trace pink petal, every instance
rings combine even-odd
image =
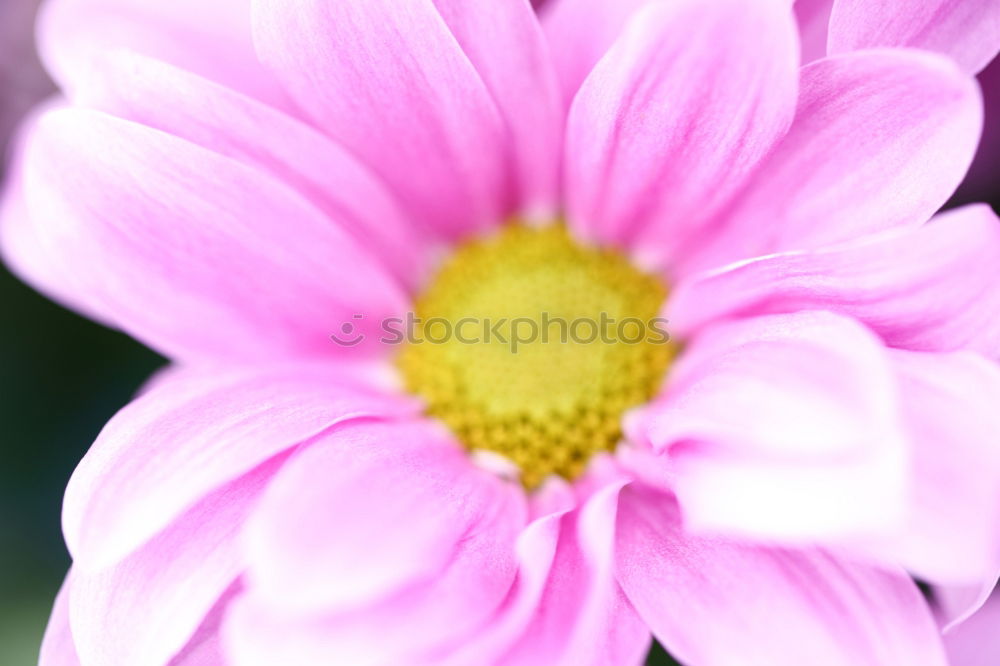
[[[214,0],[207,2],[187,0],[50,0],[44,5],[39,24],[39,49],[48,71],[72,97],[103,55],[112,51],[127,50],[160,59],[282,108],[293,108],[277,80],[257,60],[251,37],[249,0]]]
[[[834,0],[795,0],[794,7],[800,33],[802,52],[801,60],[803,65],[825,57],[827,53],[827,48],[829,21]]]
[[[946,662],[933,619],[915,584],[902,573],[859,566],[819,550],[783,550],[726,540],[693,537],[682,530],[676,505],[670,496],[634,487],[623,490],[618,517],[618,571],[622,586],[639,613],[670,652],[684,663],[711,665],[751,663],[772,666],[883,666],[894,664],[913,666],[944,666]],[[740,502],[743,498],[732,494],[729,501]]]
[[[92,111],[64,110],[46,114],[31,137],[26,158],[24,184],[31,217],[50,257],[68,266],[87,302],[100,302],[102,312],[130,333],[174,358],[240,359],[294,355],[335,355],[351,351],[329,339],[345,325],[357,323],[356,331],[367,333],[366,348],[377,349],[377,322],[405,311],[407,299],[396,281],[363,248],[295,192],[260,171],[167,134]]]
[[[384,185],[350,153],[310,126],[260,102],[168,64],[139,55],[119,52],[102,60],[101,67],[94,70],[75,99],[77,103],[158,129],[264,170],[293,187],[365,246],[375,250],[387,269],[413,288],[426,276],[427,249],[416,234],[413,223]]]
[[[1000,595],[995,595],[982,609],[963,624],[947,634],[944,640],[950,666],[994,666],[1000,662],[1000,603]]]
[[[413,423],[390,426],[363,424],[338,429],[297,456],[274,483],[248,530],[250,561],[247,598],[237,603],[223,630],[228,651],[236,664],[323,663],[333,655],[352,665],[426,663],[438,649],[486,623],[510,591],[516,572],[514,541],[526,518],[523,491],[472,466],[467,456],[432,424]]]
[[[429,1],[400,3],[396,0],[303,1],[290,4],[281,0],[253,0],[254,40],[262,61],[272,68],[296,100],[324,130],[380,173],[428,227],[451,237],[491,226],[511,210],[509,142],[504,120],[488,87],[436,8]],[[466,3],[468,12],[481,3]]]
[[[570,111],[566,162],[569,221],[585,237],[620,245],[640,235],[648,249],[667,255],[727,200],[786,129],[794,111],[797,70],[797,48],[795,26],[789,9],[781,2],[744,2],[740,0],[686,0],[647,5],[633,17],[624,35],[585,81]]]
[[[987,205],[976,205],[945,213],[919,228],[894,230],[846,244],[810,251],[793,251],[762,257],[681,282],[671,295],[667,312],[675,335],[686,336],[719,318],[824,308],[863,321],[891,346],[911,349],[943,351],[970,349],[1000,358],[1000,291],[996,289],[997,267],[1000,263],[1000,222]]]
[[[53,609],[43,637],[39,657],[38,666],[80,666],[69,622],[69,606],[70,572],[62,585],[55,600]]]
[[[1000,414],[996,407],[996,396],[1000,395],[1000,367],[972,353],[932,354],[898,351],[892,358],[903,390],[902,403],[913,447],[914,498],[909,523],[900,543],[896,545],[899,561],[918,577],[936,584],[975,585],[991,590],[1000,572],[1000,444],[996,441],[1000,427]]]
[[[472,635],[458,637],[444,650],[433,666],[478,666],[485,662],[499,660],[524,633],[534,619],[554,565],[557,548],[564,528],[563,517],[577,506],[572,489],[561,480],[551,479],[530,497],[532,520],[518,536],[515,546],[517,577],[504,603],[490,619]]]
[[[685,269],[718,266],[734,260],[779,251],[818,247],[898,226],[915,226],[927,220],[952,194],[971,162],[982,127],[981,99],[975,81],[961,74],[949,60],[939,56],[914,51],[890,50],[850,54],[816,62],[802,69],[801,95],[794,125],[729,212],[724,226],[706,231],[703,240],[707,247],[685,258]]]
[[[150,539],[203,496],[276,455],[318,435],[334,425],[352,419],[410,414],[416,407],[389,395],[383,395],[350,379],[351,368],[316,364],[309,367],[278,368],[223,372],[210,368],[199,372],[189,371],[164,379],[111,420],[74,473],[66,491],[62,528],[79,566],[98,567],[118,559]]]
[[[281,465],[284,457],[279,457],[209,495],[148,544],[118,563],[99,571],[74,570],[70,592],[70,620],[81,662],[96,664],[128,664],[132,666],[163,666],[186,645],[212,609],[243,569],[243,558],[237,537],[242,525],[267,483]]]
[[[630,439],[664,456],[687,522],[697,529],[748,534],[798,542],[880,532],[897,524],[902,515],[905,473],[904,444],[893,378],[885,351],[870,332],[851,320],[828,313],[802,312],[718,324],[694,340],[673,368],[664,396],[632,416],[627,423]]]
[[[0,257],[9,270],[49,298],[67,307],[78,311],[93,319],[100,321],[95,304],[86,302],[86,296],[78,291],[74,274],[47,250],[43,236],[32,219],[24,189],[24,161],[26,144],[40,118],[50,111],[67,107],[66,101],[58,96],[39,105],[22,120],[17,132],[12,138],[0,196]]]
[[[584,80],[620,35],[635,11],[650,0],[547,0],[539,11],[545,35],[548,41],[566,103],[572,101]]]
[[[1000,50],[1000,4],[992,0],[922,0],[916,3],[909,0],[836,0],[830,21],[829,36],[829,53],[833,54],[874,47],[911,47],[940,52],[956,60],[963,70],[973,74],[984,68]]]
[[[523,636],[498,663],[507,666],[556,665],[603,666],[607,664],[636,665],[643,664],[651,642],[649,632],[621,591],[614,575],[615,520],[621,483],[616,483],[599,491],[577,511],[563,516],[559,542],[549,576],[535,616]]]
[[[457,544],[474,527],[494,514],[526,518],[521,489],[475,467],[466,454],[439,425],[422,422],[387,424],[364,422],[337,428],[308,447],[276,479],[247,529],[250,556],[249,587],[273,606],[295,610],[340,610],[382,599],[403,586],[433,576],[449,562]]]
[[[508,0],[501,2],[470,2],[466,0],[434,0],[435,5],[464,52],[476,69],[494,99],[510,130],[514,156],[514,166],[519,180],[521,209],[534,216],[553,217],[558,203],[558,170],[562,147],[564,106],[553,62],[536,16],[529,3],[522,0]]]

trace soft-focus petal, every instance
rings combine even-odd
[[[522,489],[473,466],[464,452],[436,424],[414,422],[389,426],[365,423],[339,428],[298,454],[272,486],[248,528],[248,598],[238,603],[225,629],[229,651],[236,664],[322,663],[332,655],[351,665],[423,663],[445,645],[483,625],[506,598],[516,573],[514,542],[527,517]]]
[[[44,634],[39,656],[38,666],[80,666],[69,622],[69,603],[70,573],[63,583],[55,600],[53,609]]]
[[[511,134],[514,162],[520,188],[519,201],[521,209],[532,216],[552,216],[557,204],[558,166],[561,155],[564,108],[553,63],[536,16],[527,0],[505,0],[498,2],[471,2],[467,0],[434,0],[435,5],[457,41],[480,75],[506,121]]]
[[[457,544],[472,528],[495,512],[513,511],[524,521],[521,489],[476,467],[442,427],[428,422],[415,421],[407,423],[383,424],[366,422],[344,425],[310,445],[276,478],[248,528],[248,548],[251,560],[249,579],[255,592],[269,598],[272,604],[292,609],[342,609],[385,597],[404,585],[433,575],[447,564]]]
[[[996,666],[1000,661],[1000,594],[993,596],[978,612],[961,625],[946,634],[944,641],[949,660],[949,666]]]
[[[547,0],[539,11],[543,28],[551,50],[566,104],[572,101],[583,81],[619,36],[636,10],[651,0]]]
[[[73,273],[77,290],[86,294],[86,303],[99,303],[102,313],[131,334],[176,359],[242,359],[294,355],[329,356],[348,351],[329,338],[355,322],[357,332],[367,332],[366,348],[376,348],[378,320],[404,312],[407,300],[400,286],[375,258],[292,189],[252,167],[167,134],[97,112],[61,109],[43,117],[28,143],[24,184],[31,218],[49,256]]]
[[[621,483],[615,483],[595,493],[579,510],[563,516],[559,542],[546,586],[535,617],[520,640],[498,663],[504,666],[604,666],[608,664],[630,666],[642,664],[650,646],[649,632],[621,591],[614,575],[615,518]]]
[[[126,49],[161,59],[282,108],[292,108],[280,84],[259,62],[254,51],[250,28],[250,0],[169,0],[48,0],[41,14],[39,25],[39,50],[49,72],[72,97],[103,55],[113,50]]]
[[[741,0],[683,0],[651,4],[636,13],[624,34],[582,86],[570,112],[567,143],[567,206],[570,223],[584,237],[620,245],[640,236],[651,252],[667,256],[729,198],[788,126],[794,112],[798,59],[795,26],[788,6],[778,0],[748,3]]]
[[[993,0],[850,0],[835,0],[830,18],[828,52],[832,54],[874,47],[911,47],[940,52],[956,60],[965,72],[975,73],[985,67],[1000,50],[1000,3]]]
[[[822,58],[826,55],[830,14],[832,10],[833,0],[795,0],[794,7],[799,28],[802,51],[801,61],[803,65]]]
[[[847,244],[810,251],[794,251],[762,257],[681,282],[671,296],[667,313],[675,335],[686,336],[719,318],[824,308],[863,321],[890,345],[907,349],[942,351],[971,349],[995,358],[1000,356],[1000,290],[996,289],[1000,268],[1000,221],[987,205],[976,205],[945,213],[916,229],[894,230]]]
[[[669,495],[631,487],[623,490],[618,516],[618,572],[625,593],[657,637],[681,662],[707,666],[746,664],[773,666],[883,666],[894,664],[913,666],[944,666],[946,662],[933,619],[916,585],[903,572],[885,571],[855,565],[818,550],[785,550],[717,539],[694,537],[682,531],[677,508]],[[730,493],[729,500],[737,503],[743,499]]]
[[[282,0],[253,0],[254,39],[261,59],[274,70],[297,101],[325,131],[381,174],[428,227],[452,237],[494,224],[511,209],[508,135],[504,121],[488,87],[430,0],[400,3],[396,0],[305,0],[290,4]],[[470,12],[480,3],[466,3]]]
[[[1000,438],[1000,413],[995,402],[1000,391],[1000,367],[974,354],[965,352],[938,354],[897,351],[892,358],[903,391],[901,400],[913,450],[913,503],[907,528],[899,543],[893,545],[898,561],[919,578],[938,584],[972,585],[991,590],[1000,572]]]
[[[67,488],[63,517],[64,535],[79,566],[99,566],[127,554],[168,525],[174,518],[210,492],[283,451],[315,437],[336,424],[352,419],[411,414],[416,405],[365,387],[350,379],[351,367],[314,365],[305,367],[228,371],[189,371],[164,379],[111,420],[76,470]]]
[[[287,456],[280,456],[265,463],[248,474],[210,494],[158,536],[120,562],[102,570],[83,572],[76,568],[71,579],[70,600],[71,627],[81,662],[85,664],[127,664],[131,666],[162,666],[183,649],[218,601],[244,569],[244,558],[238,537],[241,527],[269,481]]]
[[[951,61],[933,54],[901,49],[855,53],[818,61],[803,68],[799,106],[792,127],[718,226],[708,230],[703,240],[706,247],[684,259],[687,268],[719,266],[730,261],[779,251],[818,247],[894,227],[925,223],[948,198],[962,179],[973,157],[982,125],[981,97],[975,81],[959,72]]]
[[[416,287],[425,276],[428,249],[415,233],[414,225],[382,183],[352,155],[312,127],[260,102],[166,63],[131,53],[117,52],[101,61],[74,102],[161,130],[266,171],[297,190],[365,246],[374,249],[387,268],[408,285]]]
[[[852,320],[821,312],[769,316],[719,324],[697,337],[674,366],[664,396],[632,416],[627,423],[630,439],[664,456],[687,522],[698,529],[741,533],[797,541],[879,532],[900,521],[904,494],[904,450],[894,380],[884,348],[873,334]]]

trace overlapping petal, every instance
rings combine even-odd
[[[896,230],[839,245],[810,251],[794,251],[764,256],[679,283],[669,302],[668,313],[675,335],[688,336],[715,319],[816,308],[837,312],[865,323],[890,345],[908,349],[938,351],[972,349],[994,358],[1000,357],[1000,296],[996,286],[1000,256],[1000,221],[987,205],[975,205],[946,213],[917,228]]]
[[[158,58],[250,95],[276,107],[294,111],[294,107],[277,80],[259,62],[254,51],[250,27],[250,0],[215,0],[208,2],[185,0],[50,0],[44,5],[39,24],[39,49],[48,71],[72,97],[105,53],[123,49]]]
[[[857,322],[830,313],[803,312],[722,323],[703,333],[689,346],[673,368],[663,396],[633,415],[627,429],[632,441],[660,455],[689,525],[696,529],[799,542],[878,533],[900,524],[906,491],[906,456],[895,382],[886,353],[877,338]]]
[[[640,235],[644,242],[640,252],[668,256],[723,205],[787,128],[794,111],[797,76],[797,46],[794,22],[786,3],[775,1],[748,3],[735,0],[686,1],[649,4],[635,14],[624,34],[587,79],[574,102],[568,123],[566,170],[567,207],[570,224],[587,239],[621,245]]]
[[[623,490],[617,519],[618,575],[629,599],[666,648],[684,663],[722,666],[735,663],[774,666],[813,664],[820,666],[910,664],[917,666],[943,666],[947,663],[934,621],[916,585],[901,571],[872,569],[820,550],[786,550],[721,539],[692,536],[682,529],[678,510],[669,495],[634,486]]]
[[[356,371],[341,364],[330,367],[320,366],[224,371],[212,368],[184,372],[165,378],[112,419],[78,467],[68,485],[63,512],[63,533],[79,567],[104,567],[143,544],[206,495],[271,458],[319,435],[336,424],[359,418],[397,417],[410,414],[417,408],[413,403],[378,392],[349,376]]]
[[[349,323],[367,335],[368,349],[377,342],[378,320],[405,312],[407,299],[402,288],[374,257],[294,190],[256,169],[168,134],[98,112],[68,109],[51,112],[41,119],[29,140],[25,162],[24,187],[32,223],[49,260],[72,273],[77,291],[107,319],[171,357],[184,359],[243,360],[280,356],[331,356],[349,351],[329,339]]]
[[[920,225],[932,216],[954,191],[972,160],[982,125],[981,98],[976,84],[944,57],[915,51],[885,50],[854,53],[816,62],[802,69],[801,91],[795,121],[789,131],[718,225],[707,230],[701,247],[680,258],[686,269],[721,266],[728,262],[774,252],[820,246],[895,227]]]
[[[916,2],[905,0],[834,0],[829,26],[828,53],[833,54],[874,47],[911,47],[940,52],[954,59],[964,71],[974,74],[984,68],[1000,50],[1000,5],[992,0],[923,0]]]
[[[507,124],[490,89],[431,0],[401,3],[390,0],[348,0],[335,3],[311,0],[290,5],[280,0],[253,0],[254,39],[258,53],[320,127],[381,174],[428,229],[452,238],[495,225],[513,208],[512,174]],[[457,13],[475,11],[479,3],[451,7]],[[491,77],[495,88],[502,83],[498,77]]]

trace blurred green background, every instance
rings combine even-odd
[[[70,562],[61,539],[59,517],[63,489],[75,465],[108,418],[127,401],[163,359],[120,334],[101,327],[63,309],[30,290],[0,266],[0,451],[0,666],[34,665],[51,602]],[[37,0],[0,0],[0,148],[4,145],[18,119],[31,105],[52,91],[32,50],[32,20]],[[974,172],[951,203],[981,200],[1000,201],[1000,65],[995,64],[983,74],[987,95],[988,132]],[[648,662],[660,666],[674,664],[658,647]]]

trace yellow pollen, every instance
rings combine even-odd
[[[657,318],[667,292],[660,280],[633,267],[624,256],[613,250],[588,248],[576,243],[562,226],[531,228],[514,224],[491,236],[468,241],[457,249],[416,303],[412,336],[397,359],[408,390],[426,400],[428,413],[446,423],[470,451],[484,450],[500,454],[519,466],[522,483],[530,490],[553,474],[572,480],[580,475],[593,454],[612,450],[620,439],[622,413],[652,398],[676,349],[667,336],[664,320]]]

